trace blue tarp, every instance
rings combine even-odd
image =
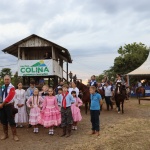
[[[144,87],[145,89],[145,96],[150,96],[150,86],[146,86]],[[136,97],[136,93],[134,93],[131,89],[131,95],[129,96],[133,97]],[[142,94],[141,95],[142,97]]]

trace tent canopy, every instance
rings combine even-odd
[[[145,62],[139,67],[133,71],[127,74],[128,76],[133,75],[150,75],[150,51],[149,54]]]

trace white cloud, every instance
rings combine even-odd
[[[34,33],[58,44],[68,49],[72,55],[73,60],[73,64],[70,64],[69,69],[75,73],[81,78],[87,79],[93,74],[98,74],[113,65],[114,58],[117,56],[117,49],[122,45],[134,42],[142,42],[149,46],[150,32],[150,21],[149,17],[150,15],[150,11],[149,7],[150,1],[146,0],[141,1],[133,0],[132,1],[128,0],[121,1],[119,0],[98,0],[94,2],[91,0],[62,0],[64,1],[56,0],[49,0],[45,2],[41,0],[18,0],[14,1],[8,0],[2,0],[0,7],[0,48],[2,49]],[[15,59],[3,54],[3,60],[2,62],[4,65],[12,63],[17,59]],[[15,67],[12,68],[15,70]]]

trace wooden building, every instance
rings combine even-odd
[[[68,63],[72,63],[71,55],[67,49],[48,40],[33,34],[4,49],[2,50],[5,54],[6,53],[10,54],[18,58],[18,75],[23,77],[23,85],[29,85],[29,84],[32,78],[36,81],[37,81],[41,78],[43,78],[47,80],[49,85],[57,86],[59,80],[61,79],[69,81],[68,80]],[[65,71],[65,78],[63,75]],[[48,66],[44,63],[47,62]],[[43,69],[46,71],[48,72],[44,72]],[[64,67],[65,65],[66,69],[62,67]],[[41,68],[44,67],[46,68]]]

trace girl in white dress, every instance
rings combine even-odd
[[[22,89],[22,83],[20,83],[22,82],[18,83],[18,89],[16,89],[16,94],[14,99],[15,103],[14,104],[15,108],[19,109],[18,110],[18,112],[15,116],[16,127],[18,127],[18,125],[21,127],[23,127],[23,123],[27,123],[28,121],[28,117],[27,115],[25,102],[26,100],[25,95],[25,91],[26,90]]]

